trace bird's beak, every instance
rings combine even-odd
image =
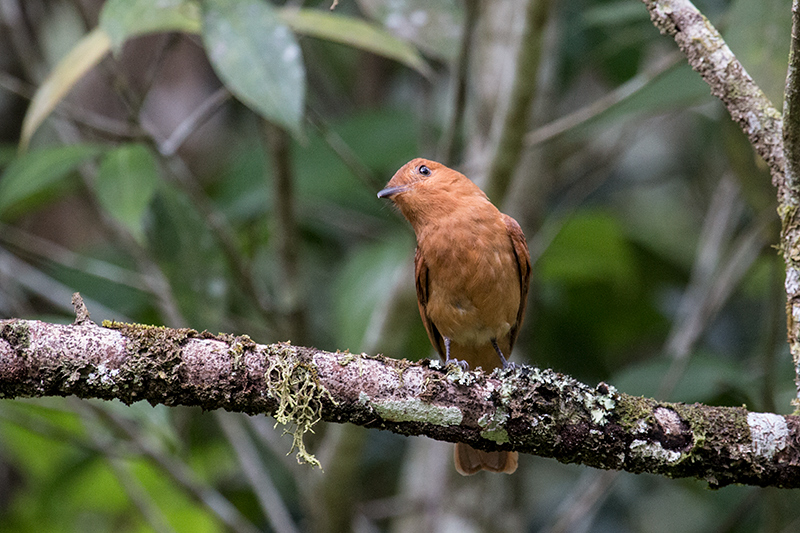
[[[407,191],[409,188],[408,184],[403,186],[389,187],[382,190],[377,193],[378,198],[390,198],[395,195],[402,192]]]

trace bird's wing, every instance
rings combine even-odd
[[[531,273],[530,255],[527,243],[524,235],[520,226],[515,219],[507,215],[502,214],[512,246],[516,260],[518,270],[520,287],[520,306],[517,315],[516,322],[512,328],[510,334],[510,345],[512,349],[524,317]]]
[[[441,334],[431,320],[427,313],[428,294],[429,290],[428,277],[428,268],[419,247],[417,247],[414,260],[415,270],[415,281],[418,303],[421,319],[430,339],[431,343],[436,349],[442,358],[445,358],[445,351],[444,340]]]

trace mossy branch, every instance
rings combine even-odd
[[[773,183],[777,188],[778,212],[782,226],[780,240],[780,249],[785,261],[786,283],[787,338],[794,365],[796,392],[793,402],[796,412],[800,412],[800,218],[797,213],[800,202],[800,189],[797,176],[800,171],[800,122],[797,117],[800,106],[799,71],[800,61],[798,31],[800,27],[800,5],[797,0],[793,1],[792,12],[793,26],[784,99],[784,114],[779,112],[736,58],[719,33],[703,14],[688,0],[642,0],[649,11],[653,23],[662,33],[673,37],[692,68],[699,73],[709,86],[712,94],[722,101],[731,116],[739,125],[756,151],[764,160],[770,169]]]
[[[779,200],[782,200],[779,207],[782,224],[781,244],[786,265],[785,289],[787,296],[787,317],[788,339],[795,369],[795,380],[796,390],[794,403],[796,410],[800,410],[800,222],[797,216],[797,210],[800,205],[800,187],[798,183],[800,176],[800,34],[800,2],[794,0],[792,4],[792,30],[788,69],[784,95],[784,132],[785,174],[779,186]]]
[[[763,486],[800,487],[800,417],[749,412],[745,409],[678,404],[630,396],[602,383],[592,387],[555,372],[526,366],[490,375],[426,360],[417,363],[364,354],[334,353],[282,343],[261,346],[245,336],[217,335],[191,330],[113,323],[97,326],[89,320],[67,326],[29,320],[0,320],[0,399],[73,395],[84,398],[117,399],[127,404],[143,400],[153,404],[186,405],[248,413],[269,413],[295,425],[298,438],[319,419],[388,430],[405,435],[424,435],[437,440],[466,442],[480,449],[509,449],[599,468],[703,479],[713,486],[740,483]],[[303,456],[302,440],[294,440]]]

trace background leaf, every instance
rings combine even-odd
[[[608,213],[587,211],[567,221],[539,261],[538,268],[542,279],[546,281],[558,280],[569,283],[584,283],[610,279],[621,287],[636,283],[636,273],[630,248],[624,237],[622,228],[614,216]]]
[[[147,208],[153,197],[158,181],[158,169],[154,158],[149,149],[142,145],[134,144],[119,147],[105,154],[101,161],[97,179],[97,193],[99,201],[108,213],[128,228],[137,240],[143,241],[144,237],[143,219]]]
[[[257,0],[207,0],[203,5],[203,39],[211,62],[215,70],[234,95],[265,118],[288,129],[296,134],[300,133],[305,101],[305,71],[300,47],[291,31],[281,20],[272,6],[265,2]]]
[[[99,26],[107,33],[111,40],[111,45],[115,52],[119,50],[124,42],[130,38],[148,33],[172,31],[191,33],[200,33],[202,24],[199,6],[195,2],[187,0],[108,0],[104,5],[99,18]]]
[[[81,163],[101,152],[103,148],[95,145],[79,144],[40,149],[28,152],[15,159],[8,167],[0,179],[0,217],[5,218],[11,210],[18,211],[20,205],[53,189]]]
[[[358,0],[359,7],[372,18],[382,22],[387,29],[399,38],[415,43],[432,56],[446,60],[453,60],[457,57],[464,14],[461,5],[455,0]]]
[[[359,48],[400,62],[414,69],[427,76],[431,75],[431,69],[413,46],[383,30],[361,19],[344,16],[316,9],[295,9],[285,8],[280,11],[280,16],[295,32]]]
[[[103,58],[110,48],[110,40],[107,34],[100,28],[96,28],[79,41],[76,45],[59,63],[37,90],[27,112],[23,122],[20,145],[23,150],[27,148],[32,136],[41,124],[75,84],[79,80]]]

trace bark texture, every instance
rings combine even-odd
[[[792,31],[788,69],[784,97],[784,121],[783,138],[786,163],[783,179],[778,181],[779,197],[779,212],[782,223],[782,232],[781,239],[786,268],[785,289],[787,297],[787,318],[788,340],[794,363],[796,392],[794,402],[796,410],[800,410],[800,218],[797,213],[800,202],[800,194],[798,190],[798,177],[800,177],[800,35],[800,2],[794,0],[792,7]]]
[[[84,318],[69,326],[15,319],[0,321],[0,398],[76,395],[83,398],[118,399],[127,404],[143,400],[154,404],[199,406],[208,410],[221,408],[246,413],[269,413],[292,426],[302,453],[302,433],[320,419],[388,430],[405,435],[423,435],[439,440],[464,442],[484,450],[507,449],[595,467],[703,479],[714,487],[733,483],[800,488],[800,417],[749,412],[745,409],[669,403],[623,394],[603,382],[593,387],[552,371],[525,366],[488,375],[426,360],[417,363],[364,354],[334,353],[282,343],[261,346],[246,336],[216,335],[192,330],[112,323],[97,326]]]

